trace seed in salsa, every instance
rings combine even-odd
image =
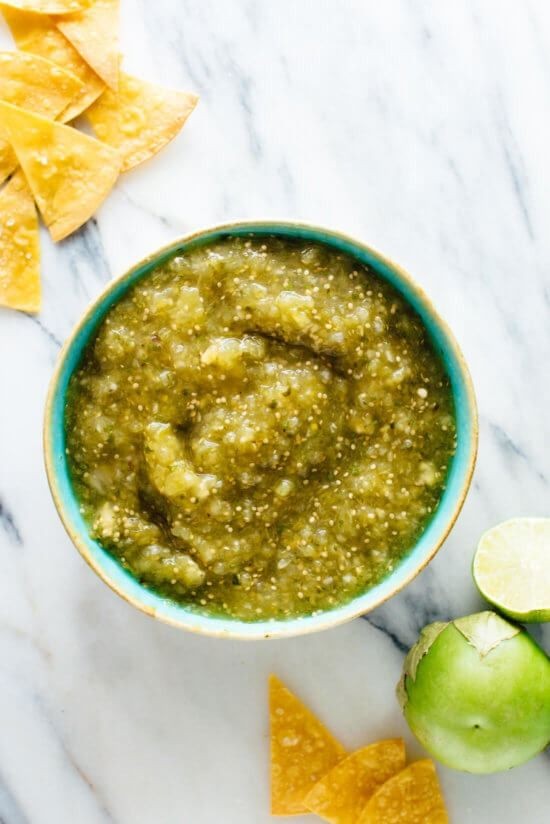
[[[387,575],[422,532],[440,500],[455,447],[455,420],[449,380],[419,318],[394,289],[355,259],[321,244],[264,236],[228,238],[178,254],[138,282],[107,314],[71,380],[66,413],[67,450],[72,480],[92,535],[145,585],[200,611],[247,620],[301,616],[328,610],[353,598]]]

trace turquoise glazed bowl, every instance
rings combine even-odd
[[[45,463],[52,496],[66,530],[85,560],[112,589],[140,610],[173,626],[208,635],[231,638],[254,639],[291,636],[330,628],[372,610],[407,585],[432,559],[450,531],[464,502],[473,472],[477,450],[478,428],[475,396],[467,366],[452,334],[427,297],[406,272],[370,247],[339,232],[305,224],[289,222],[254,221],[227,224],[203,230],[177,240],[147,257],[109,285],[87,310],[63,347],[52,379],[46,404],[44,434]],[[250,622],[200,614],[190,607],[173,602],[144,587],[97,542],[90,537],[71,484],[65,452],[64,416],[68,384],[90,339],[108,311],[135,283],[173,255],[230,235],[262,235],[266,234],[319,242],[353,256],[395,287],[420,316],[443,362],[450,379],[454,399],[457,428],[457,450],[450,467],[447,485],[439,506],[418,541],[384,579],[346,604],[320,614],[293,619]]]

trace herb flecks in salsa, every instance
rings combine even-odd
[[[230,238],[175,256],[139,282],[109,312],[71,381],[66,416],[68,454],[73,482],[92,534],[146,585],[198,610],[250,620],[311,614],[346,602],[388,573],[419,536],[439,502],[455,444],[455,423],[449,381],[420,320],[394,289],[354,259],[322,245],[269,237]]]

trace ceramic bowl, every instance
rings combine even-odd
[[[233,223],[206,229],[179,239],[153,253],[108,285],[81,318],[61,351],[51,383],[46,405],[44,433],[45,464],[52,495],[63,524],[77,549],[100,578],[118,594],[143,612],[179,628],[217,637],[252,639],[292,636],[330,628],[370,611],[402,589],[430,562],[451,530],[466,497],[475,464],[478,434],[476,403],[469,371],[453,335],[424,293],[404,270],[364,243],[335,231],[300,223],[263,221]],[[89,535],[71,484],[65,452],[64,413],[69,380],[79,363],[84,349],[107,312],[134,284],[173,255],[227,236],[267,234],[319,242],[346,253],[372,268],[379,276],[393,285],[420,316],[449,376],[454,399],[457,428],[457,450],[450,466],[446,489],[435,513],[417,542],[402,558],[387,577],[349,602],[329,611],[296,619],[249,622],[200,614],[185,606],[175,603],[144,587]]]

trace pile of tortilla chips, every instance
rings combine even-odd
[[[83,225],[105,199],[121,172],[125,172],[153,156],[179,132],[198,101],[197,95],[151,84],[121,71],[118,43],[119,0],[0,0],[0,8],[19,50],[0,52],[0,276],[0,305],[33,313],[41,308],[39,227],[36,206],[54,241],[62,240]],[[68,123],[84,113],[97,137],[91,137]]]
[[[275,676],[271,676],[269,687],[271,738],[271,814],[285,816],[313,812],[331,824],[448,824],[448,818],[433,762],[428,759],[413,762],[407,768],[404,743],[400,738],[378,741],[349,754],[307,707]]]

